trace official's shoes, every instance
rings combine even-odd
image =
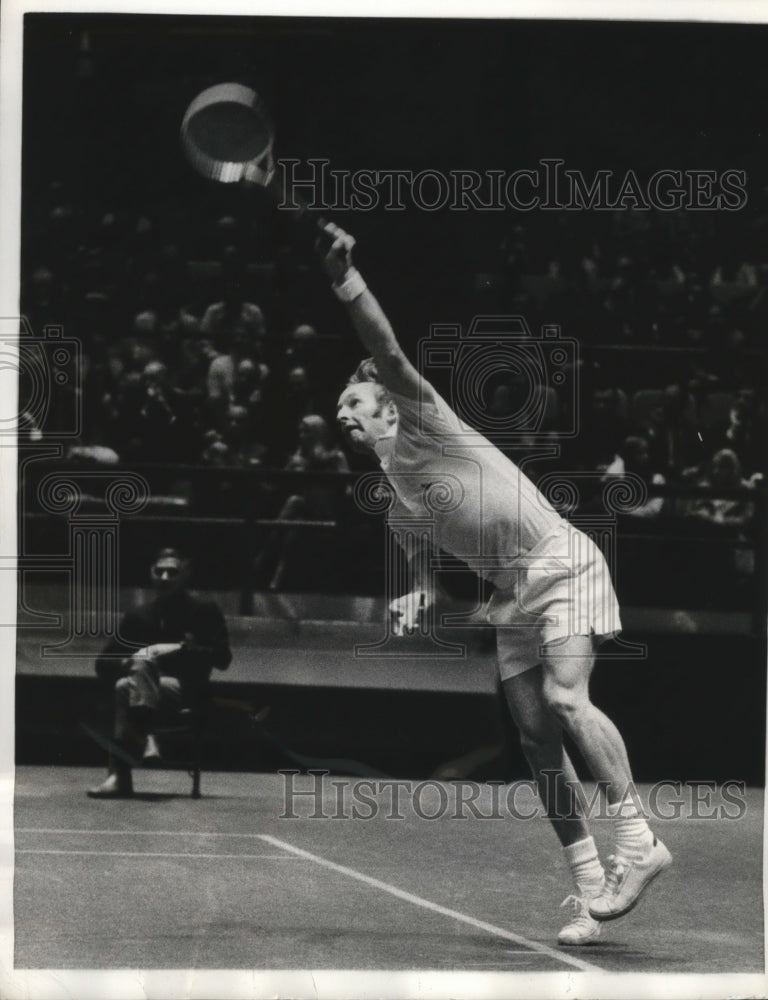
[[[130,798],[133,794],[132,780],[130,774],[126,776],[111,773],[102,784],[87,791],[88,797],[104,799],[113,798]]]
[[[162,762],[162,756],[158,744],[154,735],[150,734],[146,737],[146,743],[142,758],[142,763],[144,767],[158,767]]]
[[[571,894],[563,902],[560,907],[572,906],[572,918],[562,929],[558,935],[558,941],[559,945],[578,946],[591,944],[599,937],[601,930],[600,923],[591,916],[589,910],[589,904],[591,897]]]
[[[634,908],[643,893],[654,879],[672,863],[672,856],[662,842],[654,838],[653,845],[645,856],[633,857],[619,853],[609,856],[603,891],[589,902],[589,913],[595,920],[606,921],[619,918]]]

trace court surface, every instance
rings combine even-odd
[[[571,888],[555,837],[545,820],[513,818],[503,804],[495,809],[487,785],[474,804],[479,817],[457,800],[457,785],[430,783],[415,796],[415,781],[402,789],[393,809],[392,790],[350,779],[295,777],[296,787],[318,793],[292,800],[293,818],[284,817],[286,778],[277,774],[203,773],[203,799],[190,800],[188,775],[180,771],[135,772],[136,799],[96,802],[85,797],[85,788],[103,779],[103,770],[79,768],[19,767],[15,777],[15,968],[20,969],[403,969],[517,972],[763,973],[762,907],[762,791],[747,789],[745,814],[737,819],[694,819],[689,814],[652,824],[675,856],[675,866],[655,884],[632,915],[608,925],[596,946],[579,949],[558,948],[555,937],[567,911],[557,909]],[[597,819],[594,832],[603,857],[609,845],[609,823]],[[521,814],[530,810],[534,800],[523,786],[515,800]]]

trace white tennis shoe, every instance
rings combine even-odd
[[[589,910],[589,903],[594,897],[572,894],[562,902],[561,907],[572,906],[572,919],[559,932],[557,940],[560,945],[579,946],[591,944],[599,937],[601,930],[601,924],[591,916]]]
[[[663,843],[654,837],[653,845],[645,856],[634,857],[617,853],[608,857],[604,887],[601,893],[589,901],[589,913],[596,921],[606,921],[619,918],[634,908],[643,893],[654,879],[672,863],[672,856]]]

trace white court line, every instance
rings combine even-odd
[[[544,954],[558,961],[583,971],[603,973],[603,969],[541,943],[533,941],[515,933],[430,901],[355,870],[328,860],[266,834],[258,834],[259,838],[267,843],[293,853],[300,857],[314,862],[333,871],[348,876],[422,908],[448,917],[525,947],[530,950]]]
[[[80,834],[122,836],[164,836],[185,837],[191,836],[208,837],[241,838],[257,838],[261,835],[254,833],[232,833],[213,831],[165,830],[127,830],[75,828],[16,828],[15,833],[20,834],[51,834],[74,835]]]
[[[296,858],[288,854],[271,855],[267,854],[232,854],[210,853],[175,853],[145,852],[100,851],[78,850],[40,849],[18,849],[15,854],[30,855],[67,855],[90,856],[134,857],[157,858],[184,858],[264,860],[264,859],[296,861]]]

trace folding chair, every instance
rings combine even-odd
[[[176,712],[171,712],[160,717],[159,723],[153,727],[153,735],[158,736],[164,745],[169,737],[172,741],[181,735],[186,741],[189,748],[188,754],[179,761],[185,766],[192,780],[191,798],[201,798],[202,745],[209,715],[211,700],[207,690],[194,706],[187,706]],[[165,766],[166,760],[164,755],[157,768],[161,769]],[[170,754],[168,759],[171,764],[176,761],[176,754]]]

